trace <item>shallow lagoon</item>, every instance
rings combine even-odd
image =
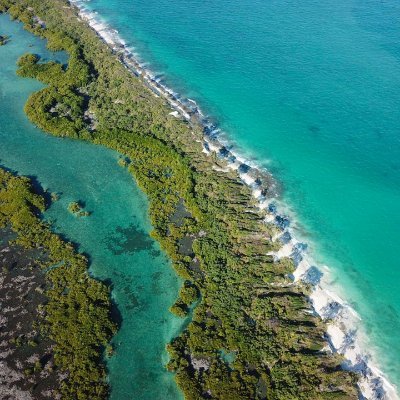
[[[21,24],[10,21],[7,15],[0,15],[1,34],[11,36],[11,41],[0,49],[0,165],[23,175],[29,175],[46,190],[60,194],[60,199],[46,211],[45,218],[52,221],[55,230],[77,244],[79,251],[87,253],[91,261],[90,271],[96,277],[111,283],[112,295],[122,317],[122,327],[113,340],[116,352],[108,362],[112,400],[139,399],[180,399],[181,395],[171,375],[163,368],[167,358],[165,346],[180,330],[182,321],[169,313],[168,308],[175,300],[180,284],[168,260],[154,240],[149,237],[151,226],[147,216],[148,202],[128,173],[117,164],[118,154],[98,146],[68,139],[61,139],[45,134],[30,123],[23,112],[23,107],[28,95],[42,86],[37,81],[16,77],[16,60],[27,51],[42,55],[42,59],[55,59],[63,63],[67,61],[65,53],[48,53],[44,42],[23,30]],[[78,200],[85,204],[85,209],[92,213],[89,217],[75,218],[67,209],[69,202]]]

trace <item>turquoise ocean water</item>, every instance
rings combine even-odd
[[[263,0],[231,1],[213,0],[91,0],[86,7],[98,12],[99,17],[117,29],[125,41],[147,61],[154,72],[164,73],[167,84],[179,92],[197,101],[205,111],[215,117],[242,153],[270,170],[282,185],[281,198],[296,214],[298,233],[311,244],[311,251],[318,263],[328,265],[341,294],[360,315],[370,346],[376,353],[380,365],[393,383],[400,384],[400,343],[398,339],[400,304],[399,232],[400,218],[400,4],[393,0],[337,0],[333,1]]]
[[[35,128],[24,115],[23,106],[30,93],[42,87],[37,81],[16,77],[16,60],[27,51],[39,54],[45,59],[55,59],[65,63],[67,59],[65,54],[52,54],[45,50],[45,43],[22,29],[21,24],[9,21],[8,16],[0,15],[0,34],[11,36],[11,41],[0,49],[0,165],[23,175],[29,175],[45,189],[60,194],[60,200],[54,203],[45,214],[45,218],[52,221],[56,231],[78,244],[78,249],[89,255],[91,262],[90,272],[96,277],[111,283],[112,297],[117,304],[122,318],[121,328],[113,340],[116,352],[108,363],[110,384],[112,388],[111,400],[140,399],[180,399],[181,395],[174,382],[173,376],[163,368],[167,358],[164,345],[180,331],[182,321],[169,313],[168,308],[175,300],[180,284],[168,261],[157,244],[148,235],[151,228],[147,215],[148,202],[126,170],[117,165],[118,154],[100,147],[76,141],[52,137]],[[92,215],[86,218],[76,218],[67,211],[69,202],[82,200]]]
[[[358,312],[381,367],[394,383],[400,386],[400,344],[397,337],[400,327],[400,272],[398,259],[400,211],[400,41],[400,5],[393,0],[341,0],[321,2],[288,0],[207,1],[191,0],[92,0],[86,5],[98,12],[151,66],[152,71],[165,73],[167,83],[178,91],[197,101],[203,109],[216,118],[242,153],[273,173],[282,186],[281,197],[296,214],[299,233],[311,243],[313,255],[319,263],[328,265],[342,295]],[[92,256],[94,275],[114,281],[114,293],[125,321],[114,342],[121,347],[109,365],[114,400],[126,399],[130,390],[140,394],[152,389],[152,398],[168,392],[171,399],[179,396],[170,376],[162,370],[163,345],[179,328],[179,323],[166,312],[176,293],[178,284],[156,244],[145,238],[150,227],[144,212],[147,203],[127,174],[116,165],[114,153],[80,143],[48,137],[32,127],[23,115],[22,106],[28,94],[40,86],[34,82],[15,78],[15,59],[33,43],[44,53],[43,44],[0,17],[1,34],[10,31],[19,39],[0,49],[2,60],[0,72],[0,163],[23,174],[31,174],[52,191],[65,193],[46,215],[55,220],[57,227]],[[94,214],[86,220],[75,220],[65,211],[68,201],[83,199]],[[153,270],[149,271],[146,262],[151,257]],[[124,215],[132,215],[130,223]]]

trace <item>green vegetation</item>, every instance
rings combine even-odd
[[[9,37],[5,35],[0,35],[0,46],[2,46],[6,44],[9,40]]]
[[[113,346],[110,344],[109,343],[106,347],[105,352],[106,357],[110,358],[111,357],[113,356],[115,351],[114,350]]]
[[[70,56],[67,69],[54,62],[42,63],[30,55],[23,56],[19,61],[19,75],[38,79],[47,86],[28,98],[25,110],[32,122],[53,135],[82,139],[114,149],[131,161],[127,167],[150,200],[149,213],[153,227],[152,236],[159,241],[171,260],[176,271],[186,282],[171,311],[180,316],[187,316],[189,304],[198,299],[192,318],[183,332],[167,346],[170,356],[167,368],[176,373],[176,381],[188,399],[213,398],[234,400],[239,399],[357,399],[356,376],[339,368],[342,358],[326,350],[325,325],[311,311],[307,286],[292,283],[288,278],[294,267],[290,259],[274,263],[268,252],[277,247],[269,238],[273,237],[275,227],[263,224],[265,214],[254,206],[250,190],[242,184],[234,173],[222,173],[211,169],[214,161],[201,152],[201,129],[169,116],[170,109],[123,66],[118,57],[118,51],[112,52],[85,23],[77,18],[77,10],[64,0],[0,0],[0,9],[24,22],[26,29],[46,39],[51,50],[66,50]],[[171,218],[182,203],[190,216],[183,217],[181,223],[172,222]],[[235,353],[235,360],[229,365],[221,358],[221,349]],[[35,22],[35,15],[47,23],[45,28]],[[96,127],[84,116],[89,114],[96,118]]]
[[[87,261],[84,256],[75,252],[71,244],[64,241],[50,231],[48,226],[38,218],[45,208],[44,199],[33,192],[29,179],[15,176],[0,168],[0,228],[10,227],[16,234],[15,243],[29,249],[37,249],[41,256],[38,261],[45,272],[48,286],[44,293],[48,300],[43,309],[43,320],[38,321],[42,333],[52,339],[55,343],[54,358],[57,367],[66,372],[67,378],[62,381],[60,389],[63,399],[106,399],[108,394],[105,372],[101,357],[104,349],[116,329],[110,318],[110,307],[109,290],[105,285],[89,277],[87,270]],[[42,366],[37,362],[31,369],[24,370],[26,375],[30,375]],[[36,346],[35,341],[28,341],[29,345]],[[16,345],[20,342],[22,338],[15,338]]]
[[[196,287],[190,282],[186,281],[180,290],[179,294],[182,301],[188,305],[189,305],[196,301],[198,297],[198,291]]]
[[[187,306],[181,299],[177,299],[175,303],[170,307],[169,311],[179,317],[183,318],[187,316],[189,311],[188,307]]]
[[[118,160],[118,164],[122,167],[124,168],[128,166],[129,164],[129,160],[128,160],[124,157],[120,157]]]
[[[83,211],[83,207],[81,203],[82,202],[77,201],[69,203],[68,207],[68,211],[76,216],[80,217],[89,216],[90,214],[91,213],[87,211]]]
[[[68,207],[68,210],[72,213],[74,214],[79,212],[81,211],[81,207],[79,203],[77,202],[71,202]]]
[[[182,318],[188,316],[191,305],[197,300],[199,295],[198,290],[194,284],[189,281],[185,281],[179,292],[179,297],[174,304],[170,307],[170,311],[174,314]]]

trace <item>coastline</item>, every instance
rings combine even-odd
[[[279,230],[280,234],[275,235],[275,244],[282,242],[277,237],[286,240],[290,231],[290,223],[289,219],[278,211],[283,205],[270,205],[270,197],[259,203],[259,197],[263,194],[260,189],[261,184],[253,174],[259,172],[256,170],[250,171],[245,164],[243,169],[239,167],[246,161],[234,159],[230,167],[228,166],[221,168],[213,164],[213,168],[220,172],[232,170],[237,171],[243,182],[249,186],[253,193],[253,198],[254,202],[258,202],[258,208],[268,213],[267,220],[275,229]],[[281,259],[282,257],[289,256],[294,260],[296,256],[297,270],[300,271],[299,265],[302,260],[298,258],[304,256],[305,247],[297,245],[299,242],[289,236],[291,242],[281,250],[270,252],[270,256]],[[220,151],[222,146],[215,137],[211,139],[207,138],[207,145],[203,145],[203,152],[210,154],[214,158],[215,152],[223,155],[224,151]],[[184,109],[181,116],[185,117],[184,112],[189,115]],[[220,165],[221,159],[217,157],[216,160]],[[96,33],[101,37],[101,31]],[[179,109],[174,109],[177,113]],[[299,273],[300,276],[304,274]],[[178,115],[172,115],[176,117]]]
[[[367,399],[391,399],[395,400],[399,398],[396,387],[390,383],[383,372],[376,365],[370,350],[363,347],[361,319],[346,301],[330,291],[326,276],[330,271],[316,266],[311,256],[307,252],[307,244],[297,239],[290,225],[296,216],[287,216],[287,207],[277,199],[276,182],[269,172],[259,169],[255,163],[251,163],[241,156],[239,151],[233,151],[227,135],[219,129],[217,124],[213,123],[211,118],[205,115],[194,100],[185,98],[163,83],[162,77],[156,75],[148,68],[148,64],[140,60],[137,54],[130,50],[117,31],[101,20],[96,12],[87,8],[83,0],[70,0],[69,2],[78,8],[80,16],[114,52],[122,64],[141,80],[157,97],[161,97],[167,101],[172,110],[170,115],[184,120],[193,126],[201,126],[203,135],[202,140],[202,151],[209,156],[215,155],[223,167],[215,166],[216,170],[222,172],[235,171],[243,183],[251,189],[253,197],[260,209],[268,212],[264,223],[277,225],[279,233],[272,240],[281,243],[281,249],[267,253],[277,260],[288,257],[293,260],[296,267],[292,277],[293,282],[302,281],[312,286],[309,298],[317,315],[327,323],[327,334],[332,352],[343,355],[345,359],[344,368],[358,373],[361,377],[358,384],[362,396]]]

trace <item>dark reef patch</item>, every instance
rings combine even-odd
[[[142,231],[137,229],[135,225],[132,224],[126,228],[121,227],[117,227],[115,232],[111,235],[110,235],[106,241],[106,244],[109,250],[115,255],[120,255],[126,253],[131,254],[139,251],[152,249],[153,245],[153,241],[146,233]]]

